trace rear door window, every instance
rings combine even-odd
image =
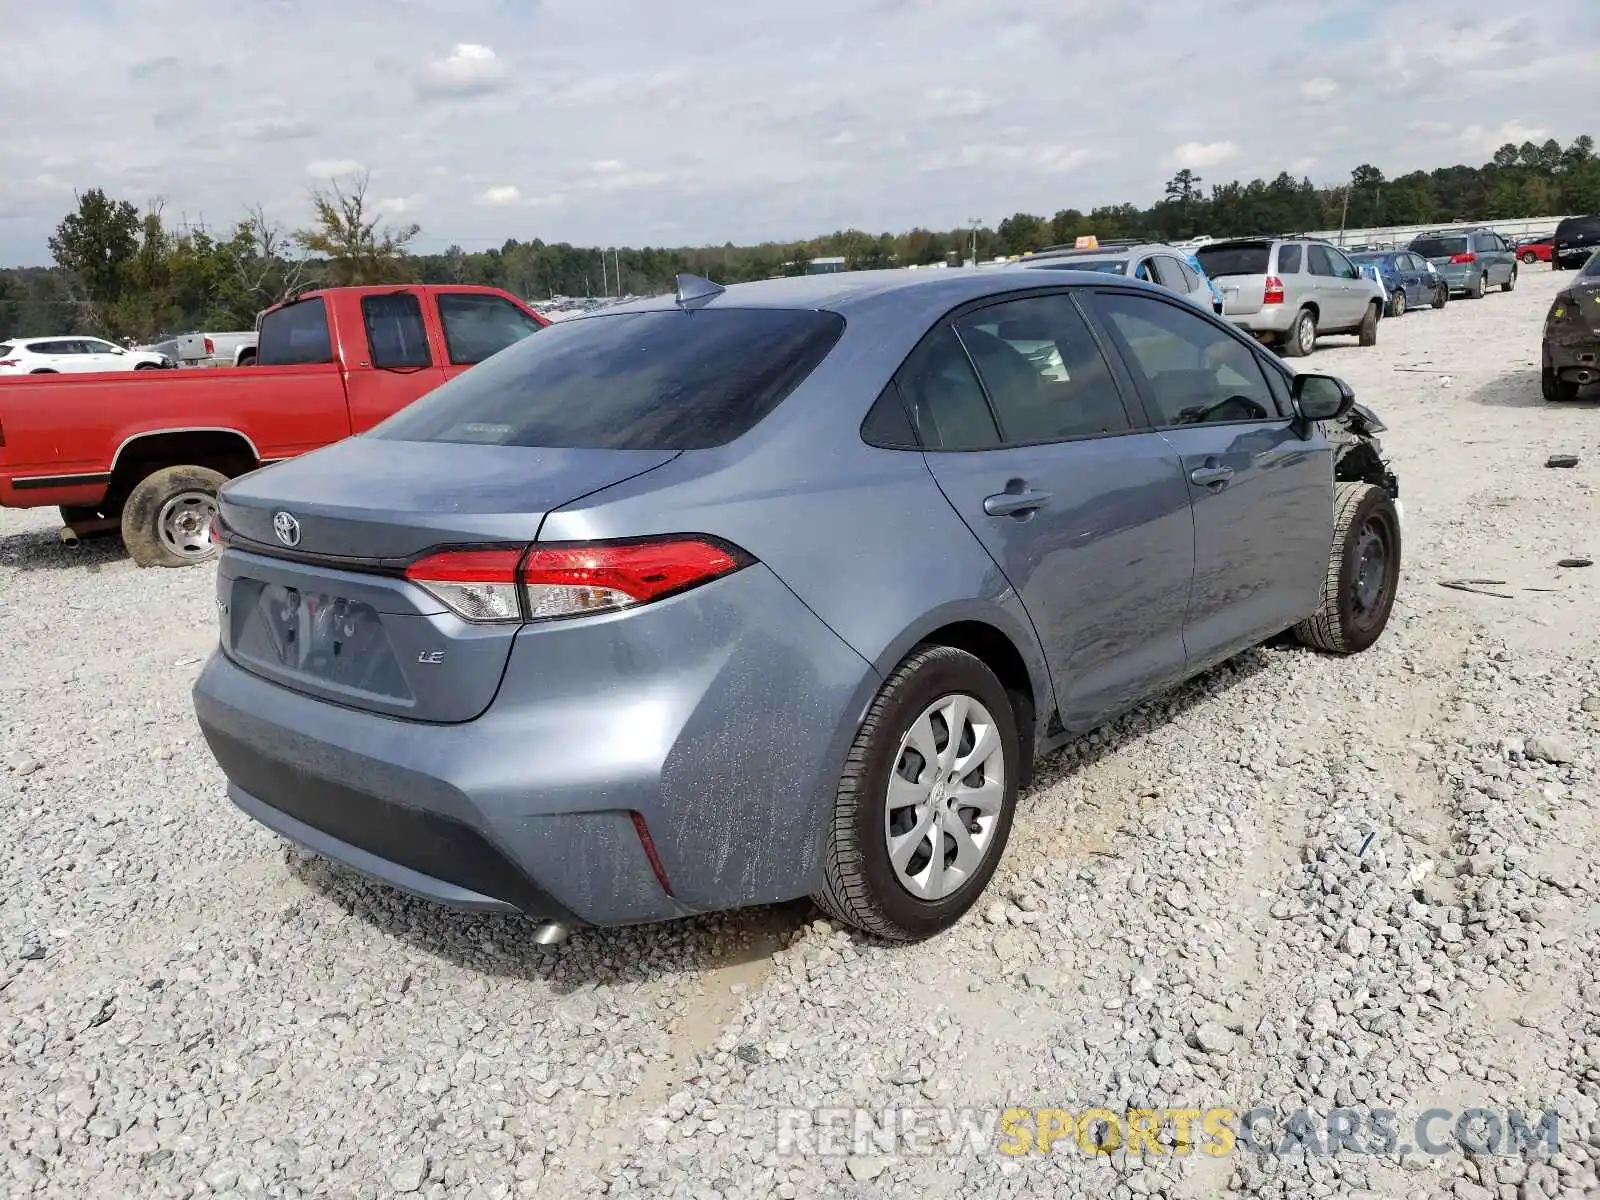
[[[1185,277],[1182,268],[1176,259],[1165,255],[1157,255],[1151,260],[1156,272],[1157,282],[1175,292],[1186,295],[1191,289],[1189,282]]]
[[[502,297],[475,293],[441,293],[437,301],[450,361],[454,365],[475,365],[543,328],[531,316]]]
[[[1069,296],[1057,294],[1007,301],[968,313],[957,320],[956,329],[982,380],[1005,444],[1023,445],[1126,432],[1132,425],[1108,366],[1080,312]]]
[[[386,295],[365,296],[361,303],[364,324],[370,348],[372,366],[379,368],[422,368],[432,364],[419,300],[415,294],[402,292]]]
[[[711,308],[688,312],[672,309],[583,317],[553,324],[440,387],[370,431],[368,435],[389,440],[625,450],[692,450],[722,445],[745,433],[780,404],[824,359],[845,329],[838,314],[811,310]]]
[[[290,303],[263,316],[261,321],[256,361],[258,365],[300,365],[328,363],[334,360],[324,300],[318,296]]]
[[[1213,279],[1233,275],[1264,275],[1268,272],[1272,246],[1270,242],[1251,242],[1203,246],[1196,251],[1196,255],[1208,275]]]
[[[983,388],[964,347],[951,325],[940,325],[922,340],[895,377],[920,443],[929,451],[970,451],[992,449],[1000,446],[999,432]]]
[[[1311,244],[1306,249],[1307,260],[1310,274],[1321,277],[1334,277],[1336,273],[1333,262],[1326,247],[1319,244]]]
[[[1299,244],[1283,244],[1278,247],[1278,262],[1277,275],[1289,275],[1301,273],[1303,259],[1302,248]]]

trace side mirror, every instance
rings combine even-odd
[[[1291,396],[1297,418],[1305,434],[1309,434],[1310,426],[1317,422],[1337,419],[1347,414],[1355,402],[1355,393],[1344,381],[1333,376],[1309,373],[1295,375],[1291,388]]]

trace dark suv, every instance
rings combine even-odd
[[[1586,216],[1570,217],[1559,222],[1553,235],[1551,261],[1553,270],[1574,269],[1582,267],[1592,252],[1600,248],[1600,213]]]

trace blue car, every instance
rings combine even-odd
[[[1407,309],[1428,306],[1441,309],[1449,298],[1449,284],[1425,258],[1404,250],[1352,252],[1348,256],[1364,273],[1375,276],[1388,294],[1387,316],[1401,316]]]
[[[1189,253],[1186,257],[1188,263],[1206,285],[1212,297],[1214,311],[1220,315],[1224,312],[1224,300],[1220,290],[1207,274],[1203,266],[1195,255]]]
[[[889,939],[921,939],[951,925],[978,900],[1000,861],[1035,758],[1194,675],[1284,632],[1333,655],[1363,651],[1383,634],[1400,581],[1398,485],[1373,436],[1382,426],[1335,377],[1290,369],[1239,329],[1170,289],[1105,272],[867,271],[723,286],[683,275],[675,294],[599,310],[529,336],[358,436],[230,481],[218,491],[217,646],[193,690],[198,719],[237,807],[280,835],[395,886],[462,909],[524,913],[542,921],[532,940],[552,944],[573,924],[620,925],[812,896],[832,916]]]

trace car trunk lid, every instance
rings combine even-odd
[[[1196,251],[1196,255],[1209,278],[1214,282],[1223,297],[1224,315],[1237,316],[1256,314],[1263,306],[1271,264],[1272,243],[1268,241],[1250,241],[1203,246]]]
[[[313,454],[234,480],[221,492],[220,513],[229,547],[218,563],[217,594],[222,652],[245,669],[296,691],[348,706],[425,722],[469,721],[485,711],[497,689],[519,625],[464,620],[433,595],[404,577],[404,566],[427,550],[443,546],[530,545],[548,511],[660,466],[677,455],[674,451],[581,450],[386,441],[355,437]]]

